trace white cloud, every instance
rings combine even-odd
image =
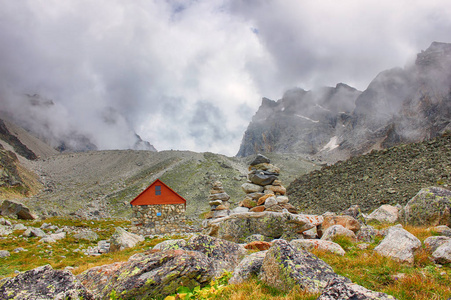
[[[177,1],[143,0],[130,1],[120,0],[12,1],[0,0],[0,67],[2,103],[0,108],[13,107],[11,94],[36,93],[53,100],[68,117],[48,115],[51,124],[61,124],[60,128],[76,127],[85,132],[102,148],[127,148],[134,130],[158,149],[187,149],[197,151],[210,151],[233,155],[237,152],[243,134],[262,97],[279,98],[285,89],[297,86],[308,89],[321,85],[334,85],[341,81],[363,90],[378,72],[391,67],[402,66],[434,40],[448,42],[451,25],[451,8],[446,0],[396,1],[381,0],[357,1],[298,1],[294,0],[266,1],[232,0]],[[112,111],[117,120],[112,127],[105,123],[101,116]]]

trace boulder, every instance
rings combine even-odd
[[[257,171],[254,173],[250,173],[248,176],[249,180],[253,183],[260,186],[265,186],[270,185],[278,178],[277,175],[273,174],[274,173],[265,174],[265,172],[263,171]]]
[[[414,260],[414,254],[421,246],[421,242],[413,235],[399,226],[394,226],[389,228],[388,229],[385,238],[381,242],[374,250],[381,255],[385,256],[390,257],[395,260],[404,263],[413,264]]]
[[[225,193],[220,193],[214,194],[209,196],[209,200],[217,200],[226,201],[230,199],[230,197],[227,193],[223,192]]]
[[[298,214],[298,212],[296,208],[292,205],[289,203],[279,203],[279,206],[283,208],[281,209],[285,209],[289,212],[294,214]]]
[[[245,198],[241,203],[240,205],[243,207],[250,209],[256,206],[257,206],[257,202],[249,198]]]
[[[49,265],[45,265],[19,274],[15,277],[9,278],[1,282],[0,287],[0,298],[5,300],[10,299],[18,300],[33,299],[55,299],[59,300],[68,299],[83,299],[87,300],[94,299],[92,294],[81,284],[71,272],[60,270],[55,270]]]
[[[264,189],[273,193],[280,195],[285,195],[286,193],[286,188],[280,185],[279,186],[271,185],[265,185]]]
[[[439,225],[441,226],[437,226],[430,228],[429,229],[429,230],[435,232],[440,235],[443,236],[451,237],[451,228],[445,225]]]
[[[357,220],[361,223],[364,223],[364,218],[360,208],[359,205],[352,205],[347,209],[345,210],[340,213],[342,215],[346,215],[351,216]]]
[[[265,204],[266,199],[271,198],[269,197],[274,197],[276,196],[272,193],[268,193],[270,194],[266,194],[258,199],[257,204],[257,205],[261,205]]]
[[[359,229],[360,231],[360,224],[356,219],[351,216],[345,215],[337,215],[330,213],[325,213],[324,215],[323,213],[324,220],[322,224],[321,223],[321,228],[322,232],[324,232],[330,227],[334,225],[340,225],[347,229],[352,230],[355,234]]]
[[[78,233],[73,236],[75,239],[80,240],[95,241],[99,238],[98,234],[91,230],[86,230]]]
[[[257,250],[262,251],[267,250],[271,247],[272,243],[264,241],[254,241],[245,245],[244,248],[250,250]]]
[[[332,278],[338,278],[347,281],[349,280],[336,274],[330,266],[309,252],[301,248],[295,248],[286,241],[282,240],[276,240],[266,254],[261,267],[260,278],[266,284],[277,289],[287,292],[297,285],[308,292],[316,293],[323,289]]]
[[[254,166],[260,164],[265,163],[269,164],[270,163],[270,159],[264,156],[265,155],[257,154],[256,158],[250,163],[250,166]]]
[[[233,271],[234,269],[248,252],[240,245],[226,240],[204,235],[196,235],[188,240],[184,249],[202,253],[212,260],[212,263],[216,276],[221,276],[224,271]]]
[[[110,241],[110,251],[112,252],[124,250],[124,249],[133,247],[138,243],[145,240],[144,239],[141,235],[139,235],[127,232],[126,230],[120,227],[116,227],[116,229],[115,233],[111,236]]]
[[[348,300],[372,300],[395,300],[395,297],[379,292],[374,292],[354,283],[346,282],[339,279],[332,279],[327,285],[324,289],[321,294],[316,300],[335,300],[339,299]]]
[[[0,218],[0,225],[5,225],[3,226],[11,227],[12,225],[12,223],[10,221],[3,218]]]
[[[261,251],[249,255],[244,258],[238,265],[233,272],[232,276],[227,283],[232,284],[238,284],[243,282],[247,280],[252,276],[258,276],[260,272],[263,261],[265,257],[267,251]]]
[[[155,250],[159,250],[161,251],[172,250],[183,249],[186,245],[186,241],[183,239],[177,239],[175,240],[167,240],[160,243],[156,245],[151,249]]]
[[[241,186],[243,190],[246,194],[256,193],[260,193],[263,192],[264,188],[263,186],[258,185],[251,183],[245,183]]]
[[[30,209],[23,204],[21,203],[9,200],[4,200],[0,208],[0,214],[4,216],[8,216],[8,217],[21,219],[28,220],[33,220],[38,219],[36,215],[30,211]]]
[[[374,240],[376,236],[380,234],[380,232],[373,227],[371,226],[362,226],[359,231],[358,231],[356,236],[358,241],[363,242],[372,243]]]
[[[340,236],[346,236],[350,238],[352,238],[350,239],[356,242],[357,238],[354,232],[346,228],[341,225],[334,225],[332,226],[327,228],[324,232],[321,238],[321,240],[326,240],[333,241],[335,237]]]
[[[244,213],[248,212],[249,210],[249,208],[245,207],[238,207],[234,208],[231,212],[231,214]]]
[[[451,240],[451,238],[450,237],[442,236],[433,236],[429,237],[424,240],[425,249],[432,253],[433,252],[439,247],[445,243]]]
[[[10,252],[6,250],[0,250],[0,258],[8,257],[10,256]]]
[[[382,223],[394,223],[398,221],[399,216],[399,212],[397,207],[389,205],[382,205],[382,206],[373,211],[366,219],[368,221],[374,220],[378,221]]]
[[[42,237],[46,236],[45,232],[41,229],[40,228],[30,227],[32,228],[28,228],[23,234],[24,236],[29,237]]]
[[[249,212],[255,212],[257,213],[265,211],[265,209],[266,209],[264,205],[260,205],[262,206],[257,206],[250,209]]]
[[[255,213],[250,213],[234,214],[224,218],[211,221],[208,226],[204,231],[204,234],[239,243],[244,242],[247,237],[254,234],[261,234],[272,239],[280,238],[284,232],[289,232],[300,233],[314,227],[315,225],[311,223],[308,218],[301,215],[296,215],[288,213],[265,212]]]
[[[277,174],[280,174],[280,169],[272,164],[268,163],[261,163],[259,164],[253,165],[249,167],[249,170],[261,170],[266,171]]]
[[[305,250],[310,251],[314,249],[316,249],[332,253],[343,256],[346,253],[342,247],[338,244],[331,241],[322,240],[314,239],[298,239],[290,241],[290,245],[291,245],[296,248],[301,248]]]
[[[27,228],[26,226],[20,223],[16,224],[13,225],[13,230],[26,230]]]
[[[264,204],[265,208],[268,208],[278,204],[278,203],[275,197],[269,197],[265,200]]]
[[[12,231],[11,227],[3,225],[0,225],[0,236],[6,236],[12,233]]]
[[[190,288],[207,285],[214,277],[214,269],[210,259],[204,254],[196,251],[176,250],[169,250],[167,251],[154,252],[146,255],[134,255],[126,262],[92,268],[77,276],[87,289],[91,291],[97,299],[110,299],[109,295],[114,290],[118,298],[123,299],[134,299],[139,300],[144,299],[163,298],[168,295],[175,293],[178,287],[183,286]]]
[[[403,214],[404,221],[408,224],[418,226],[428,226],[447,225],[451,225],[451,216],[450,212],[451,204],[451,191],[438,187],[431,187],[427,188],[424,188],[417,193],[404,207]]]
[[[432,258],[435,263],[443,264],[447,264],[451,263],[451,240],[448,240],[437,248],[432,254]]]
[[[280,204],[284,204],[288,203],[289,200],[287,196],[277,196],[276,199],[279,205]]]
[[[221,218],[229,216],[231,214],[230,210],[215,210],[213,214],[213,218]]]

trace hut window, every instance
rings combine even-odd
[[[155,195],[161,195],[161,186],[157,185],[156,187],[155,185]]]

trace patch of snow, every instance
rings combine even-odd
[[[313,120],[307,117],[301,115],[295,114],[295,116],[299,117],[304,119],[315,123],[319,123],[319,120]]]
[[[338,147],[340,145],[336,142],[338,142],[338,138],[339,137],[335,136],[330,139],[330,141],[320,150],[323,151],[330,151]]]
[[[285,109],[285,107],[283,107],[282,106],[281,111],[284,111]]]
[[[325,108],[322,106],[318,104],[315,104],[315,107],[317,107],[326,111],[329,111],[330,113],[330,110]]]

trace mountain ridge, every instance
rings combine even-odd
[[[451,128],[451,44],[445,43],[433,42],[430,47],[418,54],[415,63],[405,68],[394,68],[380,72],[363,92],[357,91],[342,96],[347,98],[322,97],[318,89],[309,91],[298,88],[287,91],[282,98],[269,104],[271,100],[264,98],[260,107],[257,111],[244,134],[237,156],[240,157],[255,154],[262,149],[272,152],[307,155],[331,164],[337,161],[365,153],[374,149],[382,149],[402,143],[409,143],[434,138]],[[320,107],[323,100],[335,100],[334,110],[330,110],[328,117],[316,118],[312,107]],[[334,88],[324,88],[336,92],[340,91],[340,83]],[[303,123],[293,119],[293,115],[303,119]],[[279,110],[283,104],[284,111]]]

